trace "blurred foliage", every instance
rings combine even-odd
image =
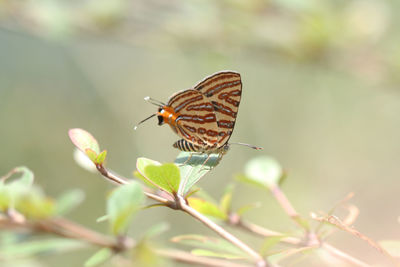
[[[31,213],[32,217],[46,217],[50,214],[72,211],[72,216],[83,223],[92,225],[96,218],[105,213],[105,205],[98,205],[110,187],[103,181],[78,169],[71,160],[70,145],[64,132],[71,127],[95,128],[103,143],[114,152],[108,163],[127,175],[131,174],[137,157],[144,156],[170,162],[176,157],[170,145],[175,138],[169,129],[147,125],[132,134],[132,125],[154,110],[141,100],[149,93],[162,101],[176,91],[192,85],[204,76],[222,69],[233,69],[242,72],[245,89],[233,138],[262,146],[288,168],[291,179],[283,185],[289,196],[304,215],[311,209],[324,209],[341,196],[353,190],[360,209],[365,211],[357,223],[373,236],[388,239],[384,244],[392,250],[398,247],[396,239],[400,239],[397,210],[399,179],[398,156],[400,152],[400,98],[399,94],[400,72],[399,19],[400,5],[399,1],[359,0],[306,1],[296,0],[227,0],[217,1],[205,0],[173,1],[149,0],[97,0],[75,1],[29,0],[2,0],[0,4],[0,112],[1,135],[0,174],[19,164],[31,166],[48,195],[57,195],[71,187],[80,187],[89,197],[78,209],[72,209],[82,201],[82,193],[76,192],[59,199],[47,196],[35,186],[24,192],[16,190],[14,207]],[[291,225],[284,220],[285,216],[263,190],[242,187],[235,190],[235,194],[246,199],[245,203],[234,198],[229,205],[212,200],[195,200],[197,205],[207,207],[221,218],[226,216],[228,207],[244,205],[238,212],[277,229],[285,229]],[[219,166],[201,182],[214,195],[220,196],[231,174],[240,171],[243,164],[254,153],[235,148],[226,155]],[[178,227],[171,229],[171,233],[202,231],[182,217],[167,215],[164,211],[148,209],[149,219],[136,220],[137,227],[131,230],[135,234],[155,220],[167,220]],[[355,251],[375,264],[381,258],[358,243],[340,236],[333,241]],[[49,258],[49,265],[69,266],[80,264],[91,254],[86,252],[80,255]],[[8,193],[2,195],[3,208],[11,203]],[[255,210],[253,204],[262,200],[263,206]],[[105,231],[107,226],[98,224],[92,227]],[[20,204],[29,199],[30,205]],[[102,162],[105,152],[98,160]]]
[[[3,27],[22,31],[52,39],[62,39],[89,34],[101,35],[138,45],[152,46],[156,48],[177,46],[185,50],[197,51],[211,48],[216,57],[225,56],[233,52],[250,51],[256,55],[270,54],[300,61],[316,61],[338,68],[342,68],[369,81],[397,80],[400,63],[400,49],[397,44],[399,36],[395,34],[397,22],[394,15],[398,4],[394,1],[358,0],[347,1],[341,0],[335,1],[263,0],[239,1],[235,0],[213,1],[209,0],[175,1],[164,2],[159,0],[145,1],[110,0],[62,1],[39,0],[41,1],[1,1],[0,6],[1,22]]]

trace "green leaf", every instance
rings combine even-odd
[[[258,201],[257,203],[253,203],[245,205],[244,205],[238,209],[236,213],[237,213],[237,215],[241,216],[245,213],[253,209],[260,207],[261,205]]]
[[[83,191],[79,189],[75,189],[67,192],[61,195],[58,199],[56,203],[56,213],[59,215],[63,215],[69,212],[75,208],[80,204],[81,204],[84,199],[85,195]]]
[[[158,255],[156,253],[154,249],[152,244],[146,239],[143,239],[145,240],[142,240],[132,249],[131,254],[131,261],[129,266],[151,267],[161,267],[168,266],[164,260]]]
[[[282,250],[277,253],[275,253],[272,255],[268,256],[268,259],[271,265],[277,265],[282,261],[288,258],[296,256],[298,260],[301,259],[301,256],[305,256],[310,254],[311,253],[318,251],[319,248],[315,246],[308,246],[304,247],[292,248]],[[301,254],[302,255],[297,255],[297,254]]]
[[[151,188],[157,188],[154,184],[150,182],[147,178],[142,175],[139,171],[135,170],[133,173],[134,176],[139,179],[147,186]]]
[[[381,240],[383,241],[379,241],[379,243],[383,249],[384,248],[392,257],[400,257],[400,240]]]
[[[96,157],[95,162],[97,164],[102,165],[104,162],[106,158],[107,152],[107,150],[104,150]]]
[[[22,166],[20,167],[16,167],[13,171],[14,173],[18,173],[22,174],[20,177],[12,181],[13,184],[18,184],[18,186],[27,187],[28,187],[32,186],[34,179],[34,175],[32,171],[26,167]]]
[[[109,215],[104,215],[96,219],[96,221],[97,223],[107,221],[109,219]]]
[[[286,237],[285,235],[280,235],[278,236],[272,236],[265,239],[260,251],[261,251],[261,255],[266,256],[268,255],[268,253],[271,249],[273,247],[279,243],[282,239]]]
[[[178,156],[174,162],[178,165],[180,170],[181,176],[181,182],[179,190],[179,195],[185,196],[196,183],[215,166],[218,165],[220,159],[218,154],[213,154],[209,155],[205,154],[197,154],[190,152],[181,152]]]
[[[144,237],[145,239],[149,239],[160,235],[165,232],[170,228],[168,223],[165,222],[161,222],[151,226],[150,228],[146,230]]]
[[[138,158],[136,163],[137,173],[135,171],[134,174],[135,176],[142,180],[147,184],[145,185],[149,185],[152,187],[158,188],[154,183],[145,176],[145,168],[150,165],[161,166],[161,163],[153,160],[142,157],[141,157],[139,158]]]
[[[179,169],[175,164],[171,163],[165,163],[160,166],[154,165],[149,165],[145,167],[144,172],[144,176],[159,188],[164,191],[174,194],[178,192],[180,180],[180,173]]]
[[[23,214],[25,216],[29,218],[36,219],[44,219],[49,217],[55,215],[56,211],[56,205],[53,199],[45,196],[43,194],[37,187],[33,187],[28,194],[22,194],[15,198],[15,202],[14,206],[16,210]]]
[[[245,169],[246,178],[247,177],[257,183],[263,185],[268,188],[278,185],[279,181],[283,174],[282,168],[278,162],[274,159],[270,157],[266,156],[260,156],[262,157],[257,157],[251,160],[246,164]]]
[[[76,128],[74,129],[70,129],[68,132],[70,138],[74,145],[78,148],[83,152],[85,152],[88,148],[99,154],[100,152],[99,146],[97,140],[88,132],[82,129]]]
[[[86,150],[85,148],[85,153],[90,160],[94,163],[96,163],[96,158],[97,160],[98,155],[95,151],[89,148],[87,148]]]
[[[294,220],[301,226],[305,229],[307,230],[311,230],[309,229],[311,228],[308,220],[298,215],[298,216],[293,217]]]
[[[200,235],[180,235],[182,236],[177,236],[171,239],[172,242],[183,244],[196,247],[196,248],[200,248],[217,252],[224,253],[237,256],[243,258],[248,258],[249,256],[244,252],[235,246],[231,243],[223,239],[213,237],[209,237]]]
[[[141,185],[134,181],[130,183],[119,187],[112,192],[107,202],[107,215],[109,216],[111,231],[114,235],[119,235],[125,233],[131,222],[134,216],[144,202],[145,196],[142,189]]]
[[[88,156],[88,154],[75,147],[73,154],[73,157],[75,161],[79,166],[88,171],[93,173],[97,173],[98,171],[95,164],[94,164],[93,160],[96,156],[95,152],[92,153],[93,155]],[[94,150],[89,150],[92,151]]]
[[[242,174],[238,174],[236,175],[235,176],[235,180],[236,180],[245,184],[246,184],[259,187],[260,188],[265,189],[266,187],[265,185],[250,178]]]
[[[220,209],[224,214],[228,214],[231,210],[232,200],[234,188],[234,184],[229,184],[231,185],[228,185],[220,201]]]
[[[55,238],[53,239],[28,241],[21,243],[9,244],[0,248],[0,259],[11,259],[29,257],[34,256],[35,254],[47,252],[48,253],[64,252],[72,250],[80,249],[86,247],[86,246],[83,242],[69,239],[61,238]]]
[[[212,203],[199,198],[191,197],[192,198],[188,198],[189,205],[196,210],[205,215],[217,218],[222,220],[226,220],[227,218],[227,214],[222,211],[221,210],[218,206]]]
[[[109,259],[113,256],[113,253],[111,249],[109,248],[103,248],[98,251],[87,260],[86,261],[84,265],[86,267],[91,267],[99,265],[103,263]]]
[[[203,249],[195,249],[191,251],[192,254],[197,256],[212,257],[228,259],[242,259],[245,257],[241,256],[224,253],[221,253]]]

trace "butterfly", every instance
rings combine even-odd
[[[182,138],[174,143],[172,146],[182,151],[224,155],[228,151],[229,147],[229,140],[232,134],[235,124],[242,93],[242,86],[241,77],[239,73],[232,71],[220,71],[205,78],[192,88],[180,91],[172,95],[166,104],[148,97],[144,99],[159,107],[156,113],[141,121],[138,125],[151,118],[156,115],[158,119],[158,125],[168,124],[175,133]],[[262,149],[258,147],[241,143],[234,143],[248,146],[255,149]]]

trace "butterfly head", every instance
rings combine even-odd
[[[164,105],[158,109],[157,115],[158,121],[158,125],[162,125],[165,123],[175,126],[176,124],[176,119],[177,119],[179,115],[175,112],[173,108],[168,106],[169,105]]]
[[[164,117],[162,115],[163,111],[164,112],[163,108],[160,107],[158,110],[157,115],[158,121],[158,125],[160,125],[160,126],[164,124]]]
[[[155,116],[157,116],[158,120],[158,125],[162,125],[164,122],[163,110],[165,109],[166,104],[162,103],[162,102],[151,98],[147,96],[147,97],[143,98],[148,102],[159,107],[158,110],[158,112],[151,115],[138,123],[134,128],[136,130],[138,126],[142,123]]]

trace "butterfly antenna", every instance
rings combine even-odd
[[[147,96],[143,99],[146,101],[154,105],[161,107],[166,105],[166,104],[158,100],[156,100],[148,96]]]
[[[134,126],[134,130],[136,130],[140,124],[155,116],[156,116],[156,114],[152,114],[152,115],[139,122],[139,123]]]
[[[261,150],[264,148],[260,147],[259,147],[252,145],[244,143],[237,142],[235,143],[229,143],[230,145],[232,144],[246,146],[256,150]]]

